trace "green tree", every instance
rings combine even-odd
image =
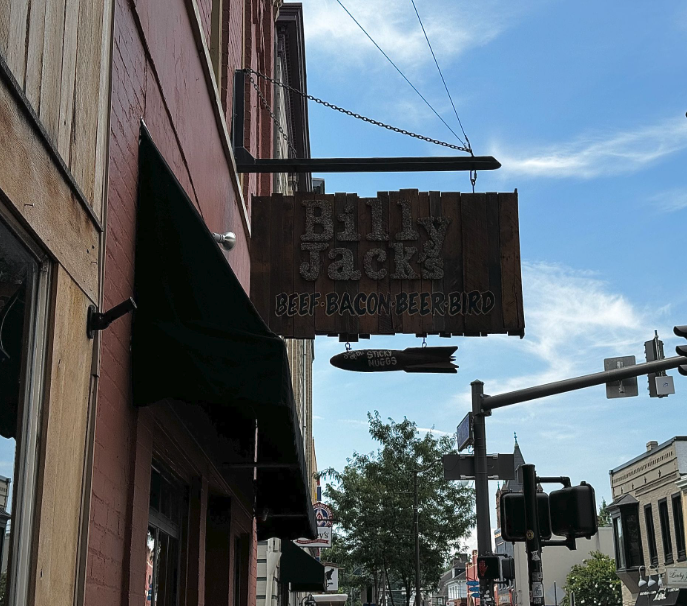
[[[604,498],[598,512],[598,527],[611,527],[611,516],[608,510],[608,506]]]
[[[574,593],[576,606],[622,606],[621,582],[616,573],[615,563],[613,559],[599,552],[592,552],[590,557],[580,564],[573,566],[567,577],[565,589],[566,595],[563,601],[563,606],[570,606],[570,593]]]
[[[415,424],[407,419],[397,423],[391,419],[385,423],[376,412],[368,415],[370,436],[380,445],[377,451],[369,454],[353,453],[342,473],[329,468],[320,474],[331,479],[325,493],[334,511],[334,516],[338,521],[336,550],[332,550],[331,557],[339,557],[351,571],[358,570],[377,591],[379,597],[382,589],[403,588],[406,606],[415,590],[414,495],[414,477],[417,469],[419,525],[421,585],[423,589],[436,588],[442,571],[450,555],[455,552],[473,524],[473,491],[463,484],[444,480],[441,456],[454,451],[453,439],[448,436],[437,438],[430,432],[421,437]],[[389,598],[387,604],[402,606]]]

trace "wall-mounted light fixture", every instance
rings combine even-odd
[[[235,232],[230,231],[222,234],[213,233],[213,239],[219,244],[227,251],[232,250],[235,245],[237,240]]]

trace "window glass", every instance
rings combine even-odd
[[[651,505],[646,505],[644,509],[647,540],[651,566],[658,566],[658,559],[655,534],[652,507]]]
[[[685,531],[683,515],[681,494],[679,493],[672,496],[672,503],[674,524],[677,550],[678,560],[682,560],[686,559],[687,555],[685,551]]]
[[[179,602],[179,590],[181,551],[181,532],[183,524],[183,513],[186,508],[186,490],[161,473],[158,468],[152,468],[151,479],[149,525],[146,543],[146,587],[145,606],[177,606]]]
[[[16,604],[25,602],[28,577],[30,540],[38,429],[37,411],[40,393],[40,377],[34,376],[42,370],[42,349],[37,341],[37,329],[43,326],[45,317],[47,272],[40,273],[41,265],[17,236],[0,220],[0,572],[0,604]]]
[[[659,502],[659,516],[663,546],[665,562],[667,564],[673,563],[672,543],[668,510],[667,500],[664,499]]]
[[[614,532],[615,546],[617,569],[626,569],[626,556],[625,558],[626,547],[624,542],[624,538],[622,526],[622,521],[620,517],[613,518],[614,526]]]
[[[625,556],[627,559],[627,567],[632,568],[640,566],[644,564],[639,521],[639,506],[637,504],[633,506],[625,507],[621,515],[623,520],[623,529],[625,537]]]

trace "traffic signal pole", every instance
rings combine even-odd
[[[478,552],[480,556],[489,555],[492,551],[491,538],[485,419],[494,409],[594,386],[660,371],[683,367],[687,370],[687,357],[683,356],[674,357],[592,374],[528,388],[493,396],[484,395],[484,383],[478,380],[471,383],[472,393],[473,432],[474,441],[475,498]],[[538,530],[538,519],[536,513],[536,476],[533,465],[531,471],[532,477],[527,480],[528,484],[534,486],[532,501],[525,496],[526,509],[528,508],[532,526],[536,526],[535,538],[527,540],[528,550],[529,575],[531,583],[538,583],[542,581],[534,580],[537,575],[541,576],[541,541]],[[489,583],[487,579],[480,579],[480,595],[483,600]],[[541,606],[544,597],[536,598],[531,594],[531,604]],[[538,564],[535,558],[535,554],[540,559]],[[528,523],[528,528],[534,532],[533,528]],[[687,326],[684,331],[687,338]],[[679,348],[679,353],[685,353]]]
[[[539,606],[544,603],[543,580],[543,572],[540,531],[536,498],[537,492],[537,479],[534,465],[530,464],[520,466],[520,472],[522,476],[525,511],[526,535],[526,549],[528,564],[528,574],[530,603]]]
[[[485,413],[482,409],[484,383],[480,381],[471,382],[472,393],[473,428],[474,440],[473,448],[475,471],[475,499],[477,530],[477,538],[478,554],[482,556],[491,553],[490,517],[487,460],[485,416],[490,413]],[[488,583],[487,579],[480,579],[480,597],[484,599]]]

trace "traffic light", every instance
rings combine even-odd
[[[579,486],[569,487],[554,491],[549,494],[549,500],[551,524],[551,529],[554,535],[576,538],[584,537],[591,538],[598,531],[598,522],[594,488],[583,481]]]
[[[477,560],[477,566],[478,576],[480,579],[495,580],[501,577],[500,568],[499,556],[491,555],[489,556],[479,556]]]
[[[687,325],[680,326],[674,326],[674,334],[679,337],[686,338],[687,340]],[[676,353],[681,356],[687,356],[687,345],[676,346]],[[680,374],[687,377],[687,365],[680,365],[677,369]]]
[[[511,542],[526,542],[525,505],[523,493],[507,492],[501,495],[500,504],[501,534],[504,540]],[[540,492],[536,495],[539,522],[540,538],[547,540],[551,538],[551,527],[549,497],[546,493]]]
[[[511,580],[515,578],[515,573],[514,558],[510,557],[506,557],[501,559],[501,578],[505,580]]]

